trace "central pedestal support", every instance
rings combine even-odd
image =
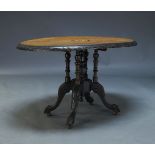
[[[83,49],[81,50],[77,50],[76,52],[75,61],[76,71],[75,69],[76,78],[71,80],[70,75],[70,59],[71,55],[69,50],[65,53],[66,63],[66,72],[65,81],[59,88],[58,93],[58,97],[56,102],[53,106],[49,105],[45,108],[44,113],[46,113],[48,115],[52,116],[51,111],[55,110],[60,104],[62,100],[66,93],[69,93],[71,90],[72,92],[71,109],[70,115],[68,116],[67,123],[68,128],[72,128],[73,125],[75,121],[75,117],[78,105],[79,105],[79,102],[83,101],[83,99],[84,97],[88,103],[89,101],[89,103],[91,106],[94,100],[90,95],[91,90],[92,91],[95,93],[97,93],[102,101],[102,102],[108,109],[112,110],[113,114],[117,114],[120,111],[117,105],[108,103],[105,98],[105,94],[104,87],[98,82],[98,78],[97,74],[98,70],[98,59],[99,55],[98,53],[98,49],[95,50],[93,56],[94,60],[93,79],[94,80],[88,79],[87,71],[87,67],[88,53],[87,49]],[[104,50],[106,49],[102,49],[100,50]]]

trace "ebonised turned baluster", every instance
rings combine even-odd
[[[70,52],[72,51],[69,50],[67,51],[66,51],[65,55],[66,61],[65,59],[66,65],[66,71],[65,69],[66,74],[65,78],[65,82],[70,82],[71,78],[70,77],[70,63],[71,53]]]
[[[76,85],[80,85],[80,58],[81,60],[80,56],[80,52],[78,49],[76,52],[75,61],[76,71],[75,72],[76,76],[75,83]]]
[[[94,73],[93,78],[93,82],[98,82],[98,78],[97,74],[98,70],[98,58],[99,56],[97,48],[96,50],[95,48],[93,56],[94,60],[93,59],[94,67],[93,71]]]

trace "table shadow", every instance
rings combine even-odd
[[[11,114],[14,121],[10,124],[17,128],[20,128],[25,130],[29,129],[33,130],[48,131],[57,131],[64,130],[68,131],[68,130],[65,124],[66,124],[66,120],[69,114],[70,110],[71,95],[70,94],[65,96],[60,106],[54,111],[53,110],[53,115],[52,117],[48,117],[44,114],[43,113],[45,107],[49,104],[54,104],[57,98],[57,96],[46,97],[41,99],[24,103],[21,103],[15,111]],[[78,110],[74,127],[70,130],[93,128],[93,127],[110,125],[112,123],[116,123],[118,120],[123,119],[136,112],[137,114],[137,109],[139,109],[139,105],[138,107],[135,103],[136,102],[133,97],[118,94],[110,93],[111,94],[106,94],[106,97],[109,102],[110,103],[119,105],[121,112],[121,113],[116,116],[112,115],[111,111],[105,108],[98,96],[93,94],[92,95],[95,101],[93,106],[89,105],[90,104],[85,101],[86,102],[80,102]]]

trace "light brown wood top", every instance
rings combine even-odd
[[[85,46],[86,47],[93,47],[104,46],[102,47],[109,45],[122,45],[127,46],[125,45],[131,46],[135,46],[131,44],[136,42],[135,41],[131,39],[125,38],[110,37],[92,36],[65,36],[63,37],[52,37],[44,38],[34,39],[30,40],[22,41],[17,48],[26,48],[26,47],[30,49],[32,48],[34,49],[38,49],[42,47],[45,49],[50,48],[51,50],[55,48],[60,48],[61,50],[61,46],[63,48],[76,48]]]
[[[29,40],[21,42],[22,45],[33,46],[67,46],[84,45],[101,44],[117,43],[132,42],[134,41],[132,39],[122,38],[107,37],[103,37],[87,36],[68,36],[66,37],[56,37],[42,38]]]

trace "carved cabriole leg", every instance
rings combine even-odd
[[[70,58],[71,56],[70,51],[66,51],[65,55],[66,61],[65,59],[66,64],[66,68],[65,73],[66,71],[65,82],[62,84],[61,84],[58,90],[58,95],[56,103],[53,105],[49,105],[45,108],[44,113],[48,115],[49,116],[51,116],[51,111],[55,110],[60,104],[62,100],[65,95],[65,94],[70,92],[72,85],[71,87],[70,72]]]
[[[112,104],[112,105],[107,102],[105,98],[105,93],[104,88],[98,81],[97,70],[98,72],[98,58],[99,56],[97,48],[94,52],[93,56],[94,58],[94,71],[93,69],[94,73],[93,78],[92,88],[93,92],[97,93],[102,101],[103,104],[109,109],[113,111],[113,114],[118,114],[116,113],[120,112],[119,108],[116,104]]]
[[[78,108],[80,94],[79,93],[79,87],[74,87],[72,91],[72,102],[71,100],[72,107],[71,112],[67,119],[66,125],[67,125],[69,129],[72,128],[75,121],[76,111],[77,113],[77,106]]]
[[[71,83],[67,83],[65,82],[59,87],[58,91],[58,95],[56,103],[53,105],[49,105],[45,108],[44,113],[45,113],[49,116],[51,116],[51,111],[55,110],[60,104],[66,93],[69,93],[71,89]]]
[[[110,104],[106,101],[105,96],[105,92],[103,87],[100,83],[96,82],[94,83],[93,84],[92,88],[93,92],[97,93],[102,101],[102,102],[105,106],[106,107],[111,110],[112,110],[114,115],[116,115],[119,111],[120,113],[119,107],[115,104]]]
[[[90,89],[91,84],[91,80],[89,79],[88,78],[87,70],[88,68],[87,69],[88,54],[89,54],[87,49],[83,49],[85,50],[81,51],[81,55],[82,59],[81,60],[81,70],[82,70],[81,74],[81,78],[83,83],[82,84],[82,88],[81,93],[82,91],[82,97],[84,96],[87,102],[90,103],[91,106],[93,101],[94,101],[92,97],[90,95],[91,87]]]
[[[73,84],[72,89],[72,95],[71,108],[71,112],[67,119],[66,126],[67,124],[68,128],[72,128],[73,125],[75,121],[75,117],[76,113],[80,98],[80,80],[81,82],[80,75],[80,67],[81,61],[80,52],[78,49],[76,52],[75,60],[76,72],[75,70],[76,78]]]

